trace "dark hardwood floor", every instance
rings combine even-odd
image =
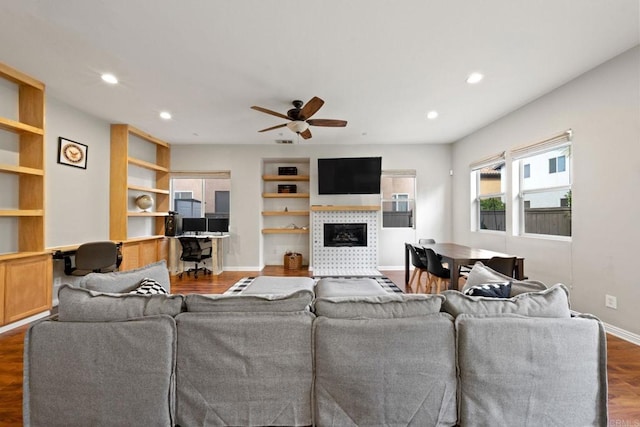
[[[608,334],[609,426],[640,426],[640,347]],[[27,325],[0,335],[0,426],[22,426],[22,383],[23,361],[23,341]],[[280,276],[311,276],[307,270],[286,270],[281,267],[266,267],[262,272],[225,272],[217,276],[200,277],[196,280],[185,276],[182,280],[176,277],[172,278],[172,292],[185,294],[192,293],[222,293],[243,277],[263,275]],[[404,271],[382,272],[404,290]]]

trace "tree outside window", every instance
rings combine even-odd
[[[506,209],[504,193],[506,176],[505,175],[505,164],[503,159],[496,163],[471,171],[475,174],[477,207],[476,216],[477,229],[481,230],[506,231]]]

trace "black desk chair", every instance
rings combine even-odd
[[[93,272],[100,273],[112,272],[117,270],[122,260],[118,245],[111,241],[99,241],[81,244],[75,252],[75,265],[73,265],[70,256],[64,256],[65,267],[64,271],[66,275],[83,276]]]
[[[189,277],[193,271],[195,280],[198,276],[198,272],[202,272],[206,275],[210,274],[213,272],[204,266],[200,267],[197,265],[208,259],[212,259],[212,244],[210,239],[194,237],[188,237],[184,236],[178,238],[182,247],[182,253],[180,259],[184,262],[194,262],[196,266],[182,271],[178,276],[181,279],[185,271]]]

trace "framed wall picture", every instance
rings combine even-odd
[[[58,163],[79,168],[86,169],[87,165],[88,146],[84,144],[61,137],[59,137],[58,154]]]

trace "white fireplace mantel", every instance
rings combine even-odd
[[[344,211],[380,211],[380,205],[311,205],[311,211],[337,211],[335,212]]]

